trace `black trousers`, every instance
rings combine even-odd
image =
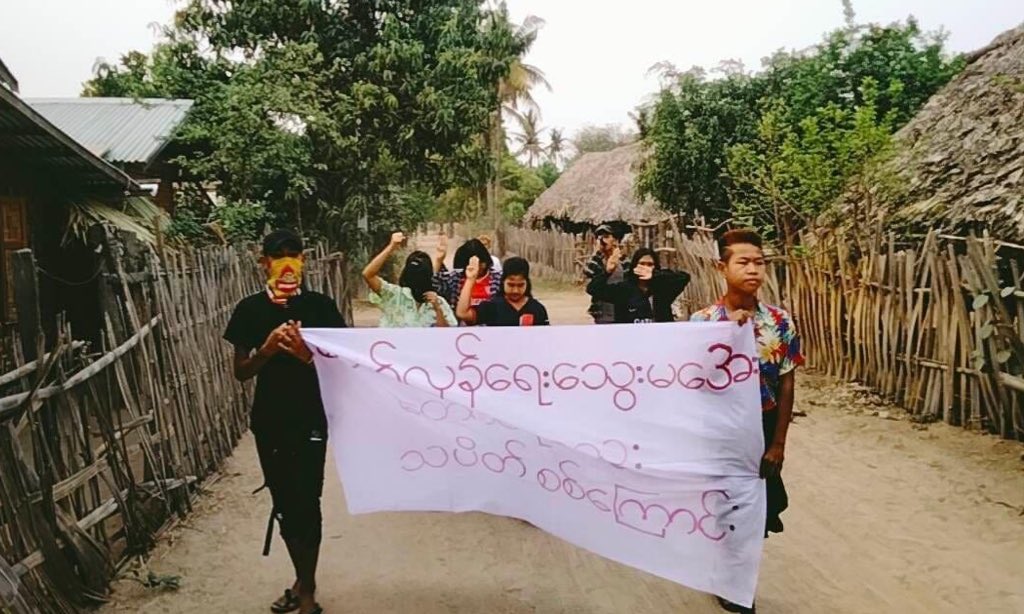
[[[264,555],[269,554],[274,521],[278,523],[281,537],[289,541],[294,540],[305,546],[319,546],[322,535],[322,523],[321,500],[324,478],[327,440],[323,434],[315,433],[303,436],[285,437],[268,433],[255,433],[256,446],[264,478],[264,485],[270,492],[273,504],[264,549]]]
[[[783,531],[783,525],[779,514],[788,508],[788,496],[781,475],[766,478],[767,502],[767,511],[765,533],[766,538],[770,532],[778,533]],[[779,416],[778,410],[762,412],[762,422],[764,438],[766,449],[770,446],[774,438]]]

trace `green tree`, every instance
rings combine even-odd
[[[876,105],[879,94],[876,83],[869,78],[862,87],[864,104],[851,111],[830,104],[802,121],[797,131],[784,120],[787,114],[783,101],[774,101],[759,122],[757,139],[734,146],[729,150],[729,173],[735,182],[734,215],[744,223],[755,227],[785,247],[797,244],[797,231],[815,219],[835,201],[853,178],[891,151],[894,111],[880,117]]]
[[[455,184],[457,175],[481,163],[479,136],[487,132],[492,111],[499,105],[497,86],[525,50],[510,33],[485,26],[490,18],[476,0],[311,2],[307,0],[189,0],[164,30],[165,39],[146,62],[129,53],[119,67],[101,66],[84,91],[91,95],[156,95],[194,98],[197,104],[179,139],[188,151],[181,162],[194,177],[216,183],[228,202],[264,204],[276,218],[351,244],[364,236],[358,222],[366,216],[371,232],[393,228],[398,221],[424,215],[422,194],[434,195]]]
[[[506,220],[512,223],[519,222],[529,207],[546,188],[544,181],[533,168],[525,166],[512,156],[508,156],[503,160],[502,169],[502,177],[503,199],[501,204],[502,212]]]
[[[681,213],[698,213],[713,224],[731,217],[731,180],[725,172],[728,147],[751,140],[756,134],[759,102],[762,96],[763,82],[748,74],[735,72],[710,81],[703,70],[692,70],[678,75],[673,87],[662,92],[648,116],[647,133],[644,143],[648,152],[638,177],[638,189],[641,194],[652,196],[669,210]]]
[[[504,126],[506,117],[518,118],[523,110],[536,112],[539,118],[539,108],[532,94],[534,88],[542,86],[551,89],[542,70],[535,66],[525,63],[523,59],[536,40],[544,21],[536,16],[528,16],[521,25],[511,22],[506,3],[502,1],[489,13],[489,30],[495,33],[517,54],[508,68],[496,82],[498,101],[491,113],[489,126],[486,134],[488,151],[490,155],[490,175],[486,187],[486,197],[488,213],[492,224],[497,227],[505,220],[499,215],[499,203],[502,199],[500,175],[502,162],[507,146],[507,137]]]
[[[536,170],[538,177],[540,177],[546,188],[551,187],[560,176],[561,172],[558,166],[555,165],[552,161],[548,160],[543,163]]]
[[[602,152],[611,150],[636,141],[636,134],[631,132],[616,124],[609,124],[600,126],[588,125],[578,130],[570,140],[574,153],[574,159],[586,153]]]
[[[887,149],[888,135],[908,121],[922,105],[963,67],[963,60],[944,51],[944,35],[923,33],[912,18],[902,25],[849,27],[830,32],[819,46],[800,52],[778,52],[766,61],[760,73],[748,73],[739,62],[725,62],[711,75],[699,67],[682,73],[666,62],[653,67],[661,77],[664,88],[645,117],[643,130],[647,155],[638,180],[638,190],[680,213],[696,212],[715,223],[734,217],[756,220],[783,241],[794,241],[799,228],[827,207],[844,185]],[[853,6],[845,3],[848,19]]]
[[[544,157],[545,151],[542,136],[545,129],[540,127],[540,120],[535,111],[531,109],[518,116],[520,131],[511,134],[513,142],[518,146],[515,156],[525,156],[528,166],[533,167]]]
[[[548,144],[544,152],[547,158],[547,162],[549,162],[557,168],[561,168],[565,161],[567,142],[562,130],[557,128],[552,128],[549,133]]]
[[[533,202],[557,177],[558,170],[546,162],[536,170],[523,164],[506,150],[501,162],[501,201],[498,207],[504,221],[514,223],[519,221],[527,209]],[[439,197],[432,217],[434,221],[445,223],[480,218],[486,211],[485,200],[478,188],[464,186],[450,189]]]

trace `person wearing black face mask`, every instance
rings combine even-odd
[[[609,283],[609,277],[621,262],[621,253],[617,248],[608,259],[605,269],[596,273],[587,288],[587,292],[597,300],[607,301],[615,305],[615,323],[646,323],[675,321],[671,305],[688,284],[690,277],[686,272],[661,269],[655,252],[648,248],[638,249],[633,256],[621,283]]]
[[[382,309],[379,326],[387,328],[414,327],[445,327],[458,325],[451,306],[434,291],[433,284],[434,273],[432,260],[428,254],[417,250],[408,256],[397,286],[384,280],[379,275],[380,270],[387,261],[407,240],[402,232],[395,232],[387,246],[364,268],[363,275],[371,290],[369,301]]]

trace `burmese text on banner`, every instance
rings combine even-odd
[[[763,451],[757,361],[750,325],[674,323],[593,327],[307,330],[302,333],[313,349],[329,425],[329,436],[350,511],[481,511],[523,519],[567,541],[614,560],[745,605],[753,602],[764,533],[765,493],[757,472]]]

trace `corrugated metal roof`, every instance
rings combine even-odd
[[[101,158],[91,153],[75,140],[60,130],[11,91],[4,87],[0,87],[0,160],[17,168],[22,167],[45,173],[55,182],[76,186],[90,190],[119,193],[126,191],[137,193],[143,191],[131,178],[122,171]]]
[[[25,99],[27,103],[56,126],[94,153],[113,163],[151,163],[167,143],[184,120],[193,104],[190,100],[108,98],[71,98],[67,99]]]

